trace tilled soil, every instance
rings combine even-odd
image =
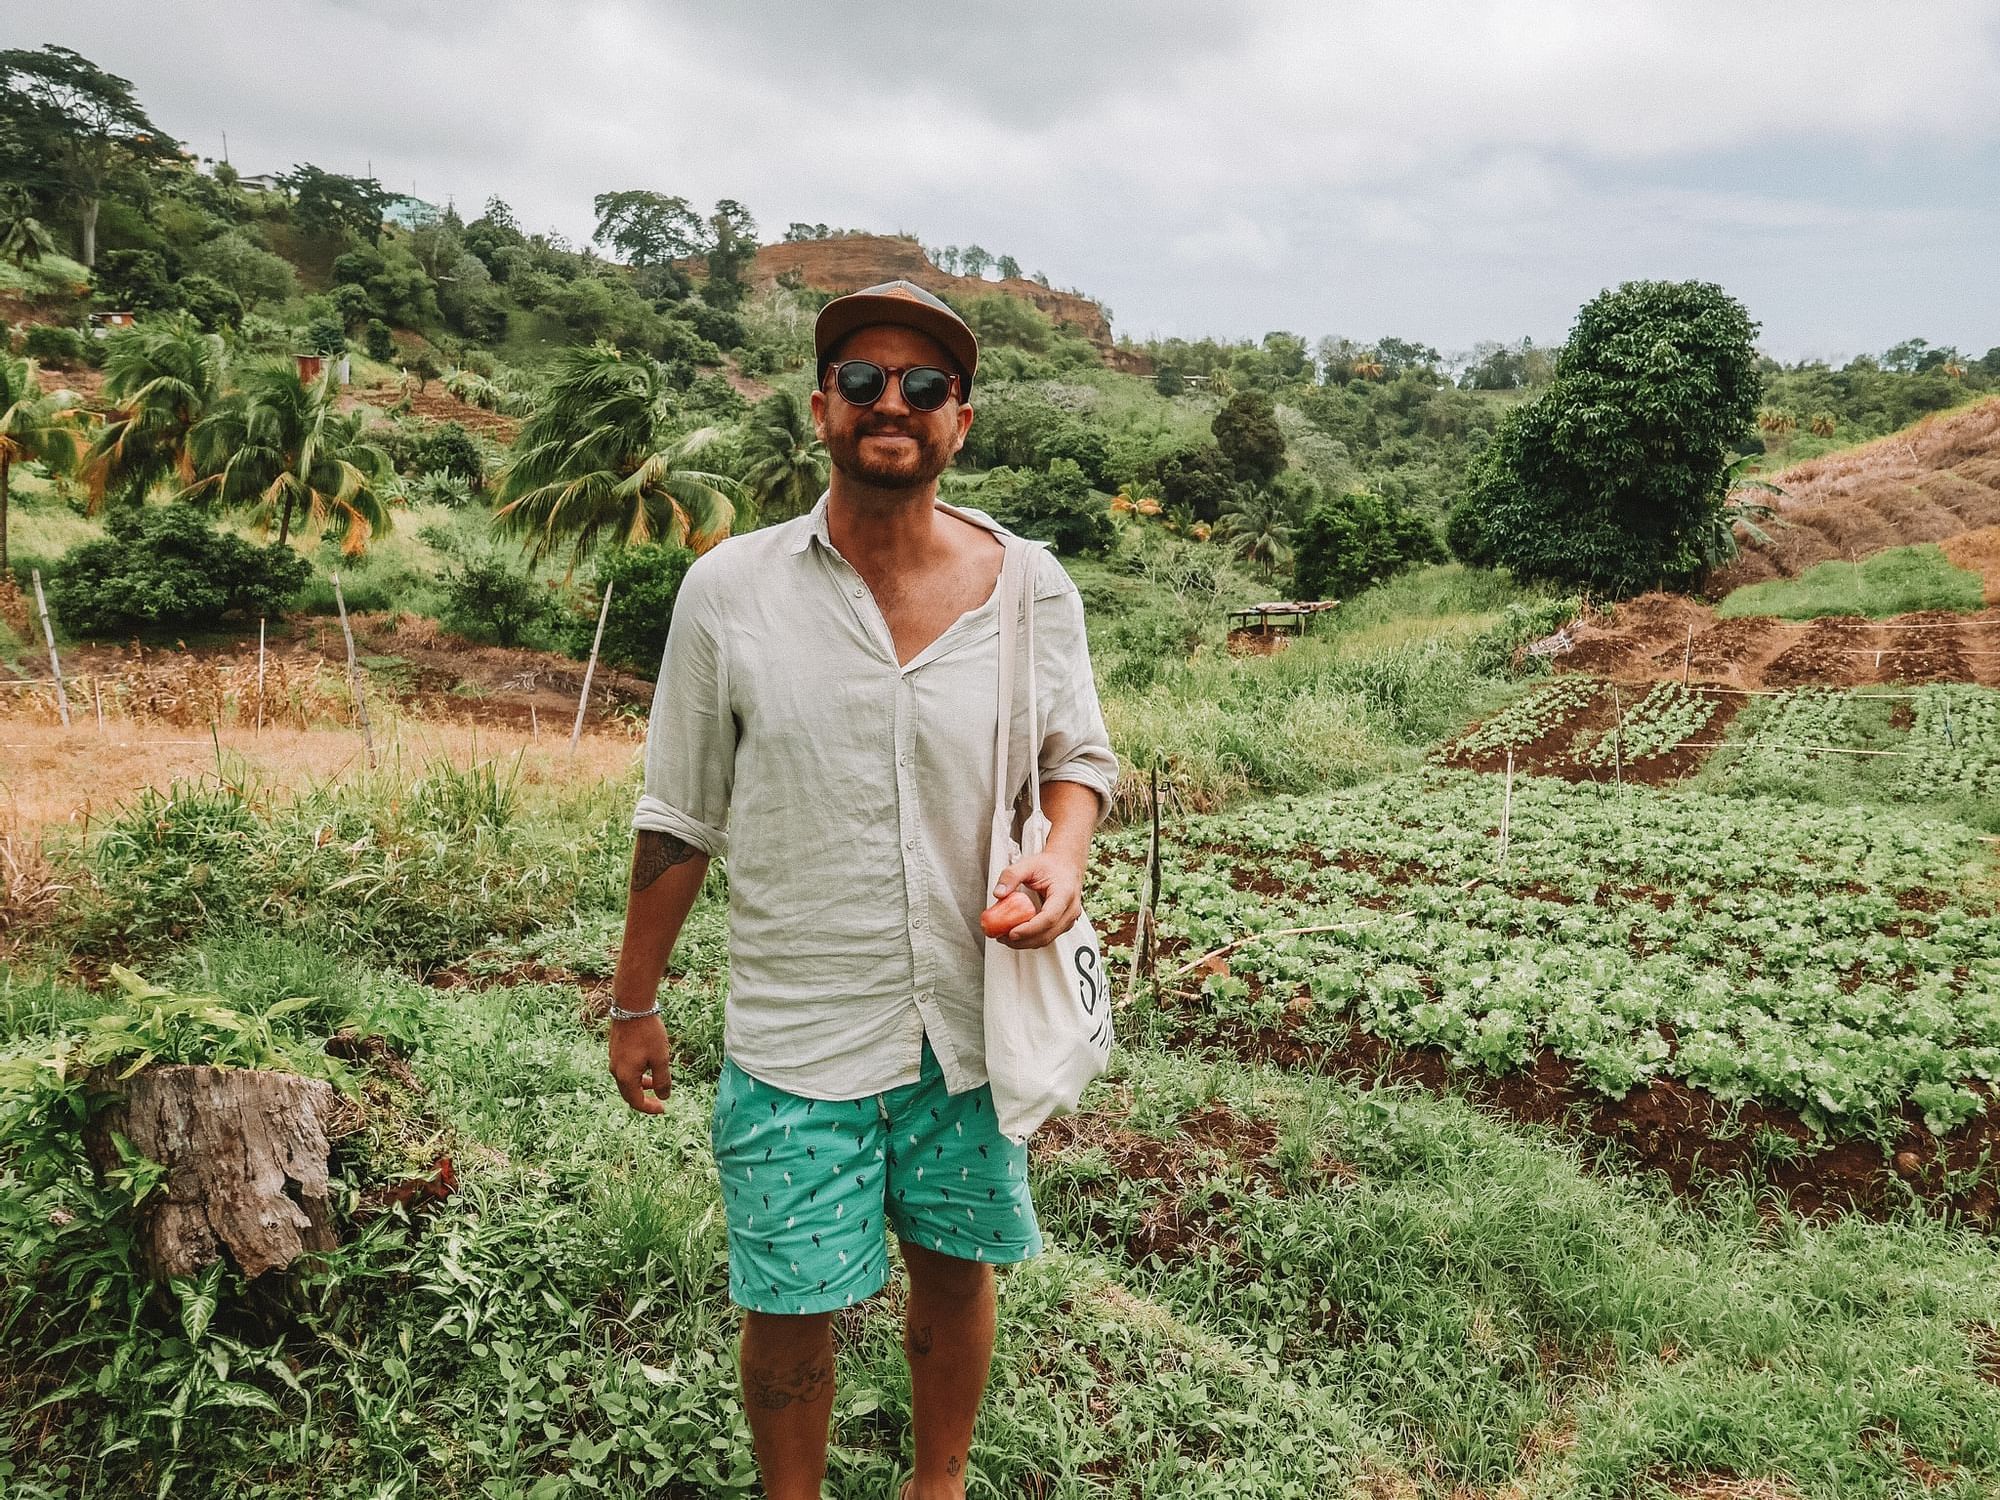
[[[1839,615],[1798,622],[1767,617],[1716,618],[1708,608],[1678,596],[1650,595],[1624,603],[1609,615],[1585,617],[1572,628],[1576,644],[1553,660],[1557,670],[1637,682],[1677,679],[1750,690],[1811,686],[1846,687],[1892,683],[1961,682],[2000,687],[2000,607],[1973,613],[1927,611],[1881,620]]]

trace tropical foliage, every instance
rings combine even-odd
[[[223,398],[226,362],[220,337],[202,331],[188,316],[180,315],[121,331],[107,341],[104,386],[105,414],[85,457],[84,469],[95,503],[110,495],[140,502],[154,485],[176,477],[183,488],[195,481],[190,438],[195,427]]]
[[[726,476],[695,467],[693,460],[717,435],[712,427],[681,431],[663,369],[653,360],[626,358],[606,346],[567,352],[550,382],[545,403],[523,427],[501,479],[497,522],[506,533],[526,539],[531,556],[539,560],[568,547],[574,563],[587,558],[600,544],[629,545],[662,542],[704,550],[730,533],[739,484]]]
[[[275,521],[279,543],[289,540],[294,518],[314,534],[333,527],[345,555],[365,553],[371,538],[390,529],[388,501],[392,472],[385,452],[365,436],[363,415],[338,411],[338,389],[330,371],[315,381],[302,381],[290,361],[257,363],[243,373],[240,387],[191,429],[190,444],[197,480],[184,491],[186,498],[207,500],[242,513],[267,531]]]
[[[0,350],[0,580],[8,574],[8,517],[11,471],[18,462],[37,461],[53,472],[65,472],[74,466],[80,447],[74,398],[65,393],[46,394],[37,379],[34,363]]]
[[[753,514],[761,524],[781,521],[809,510],[828,481],[828,456],[816,434],[807,403],[789,391],[777,391],[754,409],[745,441],[746,470],[742,482],[753,503]]]

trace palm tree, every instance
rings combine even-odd
[[[752,463],[743,483],[754,500],[756,515],[763,520],[781,520],[802,514],[811,508],[828,479],[828,454],[813,428],[808,406],[789,391],[777,391],[756,406],[746,442],[746,453]]]
[[[54,253],[56,247],[52,236],[33,214],[31,201],[26,191],[14,184],[0,194],[0,258],[8,259],[25,268],[30,261]]]
[[[501,479],[496,525],[505,532],[531,538],[531,558],[538,562],[568,542],[575,566],[605,538],[619,546],[664,541],[703,551],[730,534],[739,484],[725,476],[693,468],[688,461],[718,435],[710,426],[676,437],[668,384],[656,361],[623,359],[616,350],[602,345],[569,351],[560,362],[543,405],[523,426]]]
[[[1258,566],[1266,580],[1270,580],[1279,566],[1290,558],[1291,529],[1282,501],[1268,490],[1246,489],[1224,512],[1213,532],[1216,539],[1226,542],[1231,555]]]
[[[185,488],[196,480],[189,440],[193,428],[222,399],[224,367],[223,343],[183,315],[118,333],[108,341],[103,394],[110,408],[83,462],[94,509],[110,491],[140,502],[154,484],[174,474]]]
[[[67,472],[76,462],[80,437],[74,425],[78,413],[73,396],[67,392],[45,393],[38,382],[34,362],[8,354],[0,344],[0,580],[9,579],[7,541],[10,469],[15,462],[40,461],[53,472]]]
[[[336,408],[337,389],[331,371],[311,383],[302,382],[290,362],[259,363],[244,374],[241,387],[193,426],[190,436],[194,471],[203,476],[181,493],[191,499],[212,491],[223,506],[243,509],[267,532],[274,517],[278,521],[278,543],[287,543],[295,510],[302,513],[302,524],[317,532],[338,520],[343,554],[356,557],[365,552],[371,536],[391,529],[386,501],[392,468],[386,452],[363,437],[361,413],[340,413]]]

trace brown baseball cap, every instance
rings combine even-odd
[[[899,279],[862,289],[832,300],[820,312],[815,323],[815,349],[819,379],[823,382],[831,353],[847,335],[864,326],[887,323],[910,327],[935,339],[960,367],[965,395],[969,395],[978,360],[978,340],[969,326],[940,298],[908,280]]]

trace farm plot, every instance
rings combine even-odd
[[[1736,721],[1732,744],[1703,782],[1714,790],[1762,790],[1834,800],[1928,805],[1988,828],[2000,814],[2000,692],[1967,684],[1934,684],[1905,689],[1799,689],[1756,702]]]
[[[1357,795],[1285,799],[1183,825],[1161,889],[1160,1023],[1169,1037],[1258,1056],[1395,1066],[1412,1051],[1433,1076],[1504,1081],[1508,1106],[1553,1118],[1576,1107],[1682,1177],[1703,1163],[1760,1165],[1806,1200],[1883,1201],[1882,1161],[1895,1152],[1905,1177],[1970,1166],[1952,1187],[1961,1202],[1994,1212],[1994,1182],[1980,1178],[1980,1149],[2000,1139],[1991,1086],[2000,1066],[2000,939],[1985,849],[1976,833],[1872,809],[1799,807],[1754,798],[1626,793],[1529,777],[1515,782],[1507,865],[1499,857],[1502,786],[1493,777],[1431,770]],[[1136,868],[1113,858],[1103,899],[1111,910],[1136,903]],[[1259,932],[1221,957],[1190,960]],[[1111,851],[1131,849],[1134,833],[1109,838]]]
[[[1716,717],[1723,701],[1713,694],[1672,682],[1660,682],[1627,710],[1621,708],[1614,724],[1578,737],[1568,757],[1577,765],[1605,772],[1624,764],[1640,772],[1656,772],[1664,765],[1700,759],[1686,752],[1701,749],[1686,742],[1697,740]]]
[[[1702,689],[1664,681],[1640,690],[1586,676],[1563,676],[1483,722],[1443,748],[1439,760],[1452,767],[1496,772],[1510,763],[1519,771],[1577,781],[1635,780],[1650,783],[1673,780],[1694,770],[1706,755],[1715,736],[1736,712],[1737,700]]]
[[[1504,764],[1510,751],[1520,765],[1554,758],[1575,731],[1577,718],[1594,702],[1602,685],[1594,678],[1567,675],[1553,680],[1479,724],[1443,748],[1442,758],[1446,763],[1475,769],[1494,769]]]

